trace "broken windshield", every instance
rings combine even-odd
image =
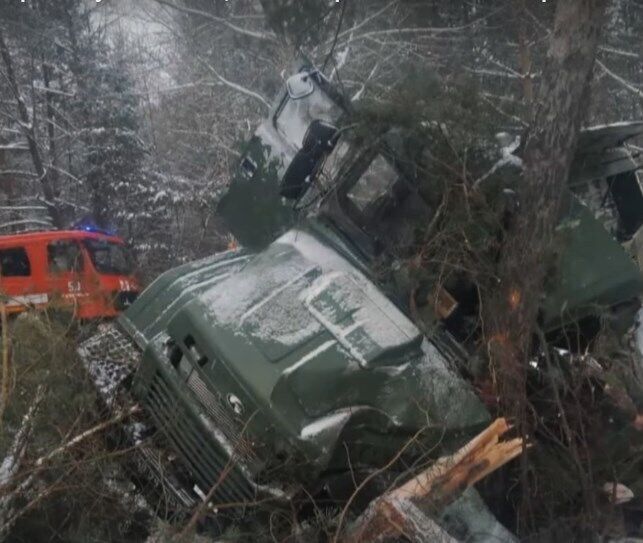
[[[84,245],[88,251],[92,262],[97,271],[102,274],[128,275],[133,272],[133,262],[127,249],[124,245],[118,243],[95,239],[87,239],[83,241]]]
[[[347,196],[351,201],[361,212],[365,211],[367,207],[374,203],[387,193],[395,182],[397,178],[397,173],[391,164],[381,155],[377,155],[359,179],[348,192]]]

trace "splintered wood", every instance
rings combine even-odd
[[[499,440],[512,428],[504,418],[499,418],[481,433],[454,454],[440,459],[427,469],[401,486],[376,499],[339,540],[342,543],[368,543],[385,541],[391,538],[403,536],[412,542],[439,541],[451,542],[455,541],[430,517],[430,513],[438,511],[459,496],[463,491],[521,454],[525,446],[522,438],[515,438],[504,441]]]

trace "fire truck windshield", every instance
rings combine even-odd
[[[97,271],[102,274],[125,275],[130,275],[133,271],[133,261],[126,247],[121,244],[104,240],[92,239],[85,239],[83,242],[88,251],[93,264]]]

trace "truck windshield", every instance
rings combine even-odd
[[[397,174],[395,170],[382,155],[377,155],[359,179],[348,193],[348,197],[359,210],[363,212],[389,191],[397,178]]]
[[[93,264],[99,273],[104,274],[129,275],[133,272],[133,261],[126,247],[121,244],[104,240],[90,239],[83,240],[84,245],[88,251]]]

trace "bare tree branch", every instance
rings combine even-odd
[[[62,445],[53,450],[47,454],[37,459],[34,464],[36,467],[40,467],[53,458],[63,453],[81,442],[94,435],[103,431],[107,428],[122,421],[123,420],[140,411],[140,407],[137,404],[129,409],[118,413],[108,420],[101,423],[77,435]]]
[[[260,102],[267,108],[270,109],[270,103],[262,96],[258,93],[228,80],[218,73],[210,64],[206,63],[206,67],[218,78],[220,82],[229,87],[241,93],[251,97]]]

